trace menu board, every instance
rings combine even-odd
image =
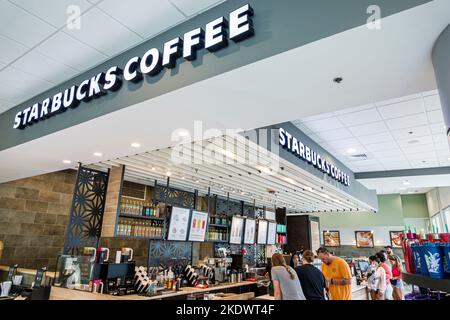
[[[311,221],[310,223],[311,237],[311,248],[313,252],[316,252],[320,247],[320,238],[319,223],[315,221]]]
[[[186,241],[188,232],[190,212],[190,209],[180,208],[176,207],[172,207],[171,217],[170,220],[168,236],[168,240],[173,241]]]
[[[258,227],[257,243],[260,244],[266,244],[267,242],[267,241],[268,221],[264,220],[259,220]]]
[[[248,218],[245,221],[245,227],[244,240],[244,244],[255,244],[256,224],[256,220]]]
[[[276,223],[270,222],[269,221],[268,228],[268,233],[267,240],[267,244],[271,245],[275,245],[276,241]]]
[[[241,244],[242,242],[242,238],[244,226],[244,219],[241,217],[233,216],[232,220],[230,238],[230,243],[233,244]]]
[[[208,213],[201,212],[197,211],[193,211],[192,214],[190,225],[189,236],[189,241],[201,242],[205,241],[206,228],[208,217]]]

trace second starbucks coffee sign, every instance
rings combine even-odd
[[[157,48],[151,48],[142,56],[131,57],[123,67],[113,66],[104,72],[99,73],[82,82],[43,100],[29,106],[15,115],[13,128],[22,129],[72,108],[76,108],[82,101],[86,102],[105,95],[110,91],[116,91],[120,89],[124,81],[138,82],[142,80],[144,76],[155,76],[165,68],[175,68],[177,59],[182,57],[187,60],[192,61],[196,59],[198,50],[205,49],[212,53],[228,46],[230,40],[237,42],[244,40],[254,35],[253,22],[252,23],[253,8],[247,4],[231,12],[227,18],[222,16],[206,24],[204,28],[200,27],[185,33],[182,37],[178,37],[166,42],[161,51]]]

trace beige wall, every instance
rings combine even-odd
[[[36,268],[46,266],[51,270],[55,268],[57,255],[62,253],[65,239],[66,227],[68,223],[76,174],[76,171],[68,170],[0,184],[0,240],[4,244],[3,254],[0,258],[0,265],[18,264],[24,268]]]
[[[436,188],[429,191],[426,195],[428,206],[429,216],[431,217],[442,210],[450,206],[450,187],[444,187],[440,188]]]

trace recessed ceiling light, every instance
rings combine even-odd
[[[178,135],[182,137],[187,137],[189,134],[190,133],[186,130],[183,129],[178,131]]]
[[[183,175],[182,180],[185,180],[185,177]]]
[[[103,154],[99,152],[96,152],[92,154],[97,157],[102,157],[103,155]]]
[[[142,145],[136,142],[135,142],[130,145],[134,148],[140,148],[141,146]]]
[[[70,164],[73,163],[69,160],[63,160],[63,163],[66,164]]]
[[[172,174],[170,171],[167,171],[166,174],[166,176],[170,177]]]
[[[198,183],[201,181],[197,180],[194,182]]]
[[[353,154],[356,153],[357,150],[354,148],[349,148],[345,151],[349,154]]]
[[[411,183],[407,180],[406,179],[403,183],[403,185],[407,186],[405,185],[411,185]]]
[[[151,170],[154,171],[157,169],[154,167],[152,167]]]

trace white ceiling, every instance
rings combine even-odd
[[[208,128],[240,128],[244,129],[255,128],[371,103],[436,89],[435,79],[430,55],[433,44],[450,21],[450,0],[437,0],[383,19],[381,30],[374,31],[362,26],[208,79],[141,103],[0,152],[0,182],[11,180],[73,167],[76,162],[92,163],[114,159],[136,153],[129,145],[135,141],[142,143],[142,150],[153,150],[173,145],[170,134],[178,128],[192,129],[195,120],[202,120],[204,131]],[[344,76],[345,82],[338,86],[331,80],[338,75]],[[93,156],[93,152],[103,152],[103,157],[99,159]],[[63,164],[63,159],[70,159],[73,165]],[[179,72],[183,72],[182,64]]]
[[[0,0],[0,113],[91,68],[128,49],[226,0],[55,0]],[[80,6],[81,14],[81,28],[72,30],[65,25],[69,15],[66,10],[72,5]]]
[[[410,194],[425,193],[436,187],[446,187],[450,186],[450,173],[448,174],[439,175],[417,176],[393,177],[386,178],[366,179],[357,180],[369,189],[377,190],[377,194],[392,194],[396,193],[405,194]],[[407,180],[407,184],[403,184],[406,182]]]
[[[352,108],[305,118],[294,122],[297,126],[328,151],[334,155],[355,172],[362,172],[450,166],[450,148],[447,138],[439,96],[437,90],[422,93],[391,100],[368,104],[360,107]],[[366,159],[356,156],[362,154],[368,155]]]

